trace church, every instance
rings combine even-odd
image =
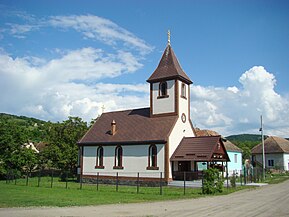
[[[150,85],[150,107],[146,108],[135,109],[103,113],[78,143],[79,149],[79,168],[78,172],[83,181],[94,182],[96,179],[103,183],[113,183],[116,179],[116,173],[118,181],[125,183],[130,182],[134,183],[138,179],[141,183],[146,184],[158,183],[160,179],[165,185],[173,180],[182,180],[185,172],[187,172],[187,179],[192,180],[198,178],[198,173],[204,165],[207,168],[211,166],[218,165],[224,170],[225,166],[230,161],[220,136],[206,136],[196,137],[196,133],[192,124],[190,116],[190,86],[193,82],[182,69],[170,43],[170,37],[168,37],[168,42],[160,61],[156,69],[147,80]]]

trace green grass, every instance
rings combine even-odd
[[[283,174],[278,174],[266,175],[266,178],[264,182],[270,184],[277,184],[289,179],[289,174],[287,173]]]
[[[36,187],[38,186],[37,178],[29,179],[29,183],[26,187],[26,179],[18,179],[16,185],[13,181],[7,184],[5,181],[0,181],[0,207],[18,207],[41,206],[56,206],[60,207],[69,206],[99,205],[104,204],[133,203],[159,201],[195,198],[203,197],[200,189],[186,188],[186,195],[184,195],[183,188],[169,187],[163,187],[163,194],[160,196],[160,188],[156,187],[140,187],[138,195],[136,191],[136,186],[119,186],[117,193],[116,190],[116,186],[108,185],[99,185],[99,190],[96,189],[96,185],[83,184],[81,191],[80,188],[80,184],[75,182],[68,182],[68,189],[66,189],[66,182],[61,182],[55,178],[53,184],[53,188],[51,188],[49,177],[44,177],[40,183],[40,187]],[[227,194],[239,190],[246,188],[244,187],[238,187],[235,189],[228,188],[228,191],[225,187],[223,194]]]

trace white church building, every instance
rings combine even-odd
[[[97,180],[106,183],[114,182],[117,178],[121,182],[135,182],[137,178],[142,183],[147,184],[157,182],[161,179],[163,183],[167,183],[175,179],[179,180],[183,178],[183,173],[187,172],[187,179],[196,179],[198,175],[198,165],[202,162],[209,166],[217,165],[221,168],[225,167],[228,161],[230,161],[220,136],[198,137],[197,138],[190,118],[190,86],[192,82],[185,72],[182,69],[168,40],[167,46],[157,67],[147,81],[150,85],[150,107],[146,108],[128,110],[103,113],[78,143],[80,152],[79,159],[79,173],[84,181],[93,181]]]

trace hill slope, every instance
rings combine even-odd
[[[233,141],[243,142],[247,141],[254,142],[258,142],[260,141],[261,143],[261,135],[255,134],[240,134],[238,135],[233,135],[226,137],[228,140]],[[265,138],[267,138],[266,134],[264,137]]]
[[[3,128],[4,127],[11,129],[15,129],[15,127],[22,130],[20,131],[28,137],[30,141],[34,142],[38,142],[42,141],[45,135],[44,136],[44,131],[45,125],[47,122],[34,118],[29,118],[31,117],[13,115],[4,113],[0,113],[0,126],[1,124]]]

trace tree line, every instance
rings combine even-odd
[[[77,142],[85,133],[88,129],[88,124],[79,117],[69,117],[66,121],[54,123],[50,122],[46,122],[35,119],[26,120],[22,118],[8,117],[2,114],[0,116],[0,178],[4,178],[8,172],[12,170],[20,173],[27,172],[31,172],[36,169],[51,169],[51,168],[70,172],[74,175],[77,167],[78,153],[78,149]],[[25,148],[23,144],[31,142],[35,144],[41,142],[42,144],[42,150],[38,153],[30,148]]]

